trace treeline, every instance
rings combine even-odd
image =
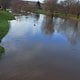
[[[64,13],[66,17],[69,13],[70,14],[76,15],[77,18],[79,18],[80,14],[80,1],[78,0],[66,0],[58,2],[58,0],[44,0],[44,2],[42,3],[38,2],[40,1],[34,2],[27,1],[17,0],[0,0],[0,5],[3,6],[4,10],[5,9],[8,7],[10,7],[11,8],[13,12],[26,12],[30,11],[28,12],[33,11],[40,9],[41,9],[45,10],[48,14],[53,15],[55,14],[53,13],[62,13],[63,14]]]
[[[12,0],[0,0],[0,8],[5,9],[5,10],[10,7],[11,1]]]
[[[13,12],[20,12],[18,13],[23,12],[32,12],[36,10],[41,8],[40,4],[42,4],[38,1],[36,2],[28,1],[16,0],[12,0],[11,3],[11,8]]]
[[[52,14],[56,12],[59,13],[64,13],[66,17],[68,14],[72,14],[77,16],[78,19],[80,15],[80,1],[78,0],[68,0],[60,1],[58,4],[58,0],[45,0],[44,3],[44,9],[48,11],[48,12]]]

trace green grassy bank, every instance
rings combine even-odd
[[[14,18],[13,14],[6,11],[4,11],[0,10],[0,42],[1,40],[7,33],[9,29],[9,25],[8,20],[10,20],[14,19]],[[0,55],[4,52],[4,48],[0,46]]]
[[[14,19],[14,16],[10,13],[6,11],[0,11],[0,39],[1,39],[5,36],[9,29],[9,25],[8,20],[10,20]]]
[[[48,11],[41,9],[37,9],[39,10],[34,11],[34,13],[39,14],[46,14],[47,12]]]
[[[80,15],[78,19],[77,16],[78,15],[72,14],[67,14],[67,16],[63,13],[54,13],[54,16],[64,18],[75,20],[79,21],[80,19]]]

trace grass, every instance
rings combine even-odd
[[[8,12],[9,11],[2,11],[1,9],[0,14],[0,20],[10,20],[14,19],[14,18],[13,14]]]
[[[0,39],[1,39],[5,36],[9,29],[9,25],[8,20],[10,20],[14,19],[14,16],[10,13],[6,11],[0,11]]]
[[[39,10],[34,11],[34,13],[41,14],[46,14],[47,12],[48,11],[41,9],[37,9]]]
[[[1,22],[0,20],[0,39],[2,39],[7,33],[9,29],[9,25],[7,21],[6,20],[2,20]]]
[[[77,19],[77,15],[73,14],[67,14],[67,16],[63,13],[54,13],[54,16],[58,17],[71,19],[74,20],[78,20],[79,22],[80,18],[80,17],[78,18]]]
[[[7,33],[9,29],[9,25],[8,20],[10,20],[14,19],[14,18],[13,14],[6,11],[4,11],[0,10],[0,42],[1,40]],[[4,48],[0,46],[0,57],[1,55],[4,51]]]

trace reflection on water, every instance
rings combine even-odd
[[[42,32],[43,32],[48,35],[49,34],[53,34],[54,30],[54,26],[53,17],[49,16],[48,16],[44,17],[44,18],[42,26]]]
[[[70,41],[71,44],[76,44],[77,42],[77,38],[80,37],[78,34],[80,34],[78,30],[80,29],[78,29],[79,27],[79,23],[77,21],[65,20],[61,23],[59,30],[58,28],[58,30],[59,32],[64,34],[66,38]],[[65,26],[64,27],[64,25],[65,25]]]
[[[46,35],[50,34],[53,35],[51,34],[56,34],[57,33],[63,35],[61,36],[65,36],[68,41],[72,44],[77,44],[78,41],[80,37],[79,33],[80,35],[80,30],[79,32],[80,28],[79,30],[80,26],[80,22],[67,19],[55,18],[49,17],[51,16],[48,16],[44,17],[44,18],[41,28],[42,26],[42,33],[43,31]]]
[[[71,20],[58,18],[42,15],[32,14],[30,14],[26,16],[18,16],[17,15],[16,20],[12,20],[10,24],[11,27],[8,33],[4,38],[1,43],[1,44],[5,49],[5,54],[0,61],[0,80],[80,80],[80,22],[75,21]]]

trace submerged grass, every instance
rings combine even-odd
[[[0,46],[0,58],[4,52],[5,51],[3,47]]]
[[[72,14],[67,14],[67,17],[65,13],[54,12],[53,14],[55,18],[56,17],[66,18],[70,19],[77,20],[79,21],[80,19],[80,15],[78,19],[77,16],[78,15]],[[47,14],[48,12],[47,11],[42,9],[37,9],[39,10],[34,11],[34,13],[41,14]]]
[[[79,21],[80,20],[80,16],[78,19],[77,16],[78,15],[72,14],[67,14],[67,16],[63,13],[54,13],[54,16],[64,18],[66,18]]]

